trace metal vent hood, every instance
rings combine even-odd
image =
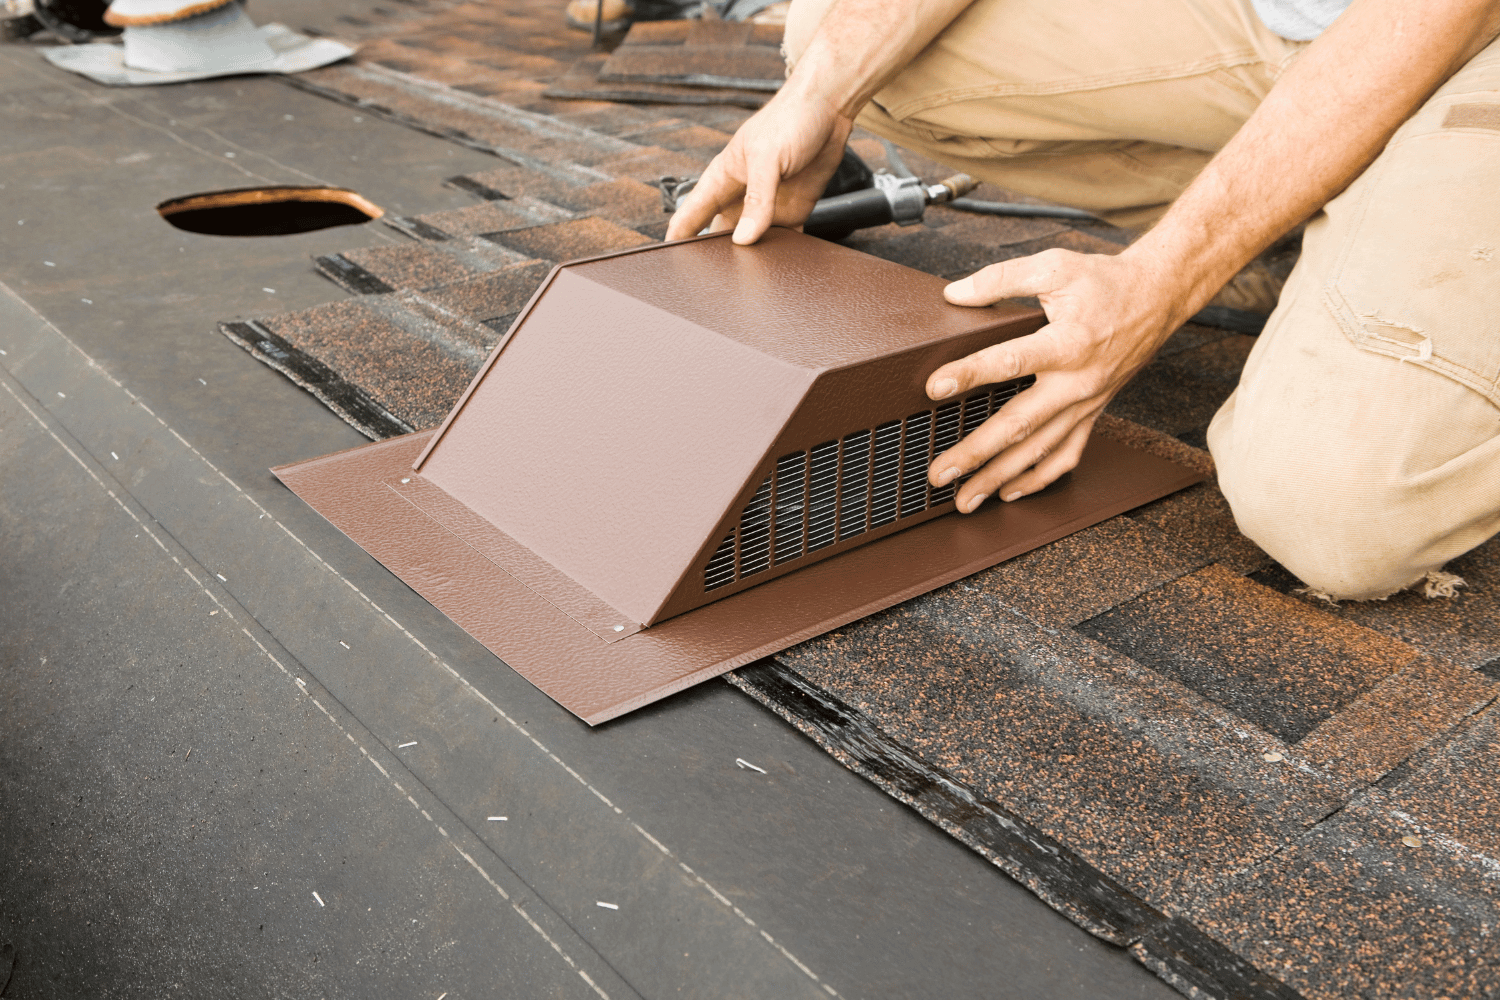
[[[1109,442],[1094,442],[1079,469],[1044,494],[963,517],[952,515],[952,492],[927,487],[925,464],[985,411],[1017,387],[989,387],[943,409],[925,397],[924,378],[939,365],[1042,325],[1041,311],[1014,307],[959,308],[941,299],[942,279],[788,230],[774,229],[755,247],[735,246],[725,233],[561,265],[552,272],[440,428],[273,470],[290,488],[500,657],[584,720],[594,724],[1195,482],[1196,473]],[[725,585],[725,561],[744,569]]]

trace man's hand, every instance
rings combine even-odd
[[[1300,54],[1244,126],[1193,182],[1153,230],[1116,257],[1083,255],[1057,250],[992,266],[947,287],[946,298],[959,305],[986,305],[1007,297],[1038,295],[1049,324],[1032,335],[988,348],[933,372],[926,386],[932,399],[948,398],[980,385],[1035,373],[1037,382],[931,465],[930,482],[942,486],[973,470],[979,470],[957,495],[958,510],[970,512],[993,493],[1008,501],[1035,492],[1075,466],[1098,413],[1179,324],[1195,313],[1234,273],[1283,233],[1318,210],[1362,173],[1397,129],[1442,82],[1500,34],[1500,0],[1433,0],[1416,6],[1404,0],[1357,0]]]
[[[787,49],[797,57],[795,69],[768,105],[742,125],[726,149],[717,156],[669,223],[667,240],[694,236],[713,219],[715,230],[735,224],[734,242],[752,244],[773,224],[797,226],[804,221],[837,168],[854,119],[871,96],[973,1],[967,0],[838,0],[830,5],[801,53],[789,35]]]
[[[766,107],[744,123],[724,150],[713,161],[671,219],[666,237],[669,241],[695,235],[712,219],[714,230],[735,226],[734,243],[754,244],[772,224],[796,227],[806,219],[840,162],[853,123],[825,99],[784,88]]]
[[[1098,414],[1183,320],[1181,291],[1170,276],[1152,272],[1151,261],[1126,252],[1118,256],[1088,255],[1056,248],[1033,256],[995,264],[946,287],[945,298],[957,305],[983,306],[1011,297],[1037,295],[1049,320],[1038,332],[995,345],[933,371],[927,382],[928,395],[937,401],[960,395],[975,387],[1035,373],[1035,384],[1008,402],[999,412],[933,462],[928,475],[934,486],[945,486],[962,475],[979,469],[957,493],[957,509],[969,513],[994,494],[1007,502],[1038,491],[1077,465]]]

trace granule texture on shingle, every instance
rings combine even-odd
[[[416,337],[372,308],[368,297],[330,304],[265,320],[265,325],[294,346],[324,362],[349,381],[367,390],[396,416],[417,430],[438,425],[476,368],[424,338]]]
[[[484,235],[492,242],[535,258],[560,262],[598,255],[644,245],[654,241],[639,233],[597,217],[588,217],[584,219]]]
[[[1205,565],[1208,558],[1192,550],[1178,547],[1170,537],[1151,527],[1118,516],[972,576],[962,585],[982,591],[1036,623],[1051,628],[1066,628],[1093,617]]]
[[[550,266],[545,261],[528,261],[485,275],[430,288],[423,292],[423,297],[436,304],[477,321],[484,321],[515,314],[526,304],[550,271]]]
[[[1466,581],[1451,598],[1429,599],[1419,590],[1401,591],[1382,601],[1346,602],[1324,607],[1329,614],[1401,640],[1424,652],[1467,668],[1475,668],[1500,659],[1500,539],[1495,537],[1449,563],[1445,568]],[[1256,576],[1257,581],[1305,600],[1316,600],[1305,594],[1297,595],[1303,584],[1278,566]]]
[[[1343,706],[1390,675],[1401,671],[1420,654],[1414,648],[1365,628],[1345,622],[1215,565],[1178,579],[1079,625],[1078,630],[1192,689],[1293,744]]]
[[[1273,852],[1342,802],[1337,786],[1295,768],[1266,765],[1259,754],[1285,745],[1264,732],[1248,740],[1235,736],[1227,715],[1199,696],[1070,631],[1042,629],[967,588],[948,588],[779,654],[777,660],[866,715],[887,735],[953,775],[975,793],[1063,841],[1090,863],[1161,907],[1227,868],[1243,867]]]
[[[475,276],[479,272],[453,255],[431,246],[413,243],[408,245],[386,246],[344,251],[341,255],[393,288],[400,289],[419,289],[447,283]]]
[[[1495,879],[1491,861],[1437,840],[1400,816],[1406,811],[1378,793],[1370,793],[1263,863],[1235,877],[1184,908],[1193,923],[1312,1000],[1347,1000],[1352,997],[1415,1000],[1494,998],[1500,978],[1500,951],[1494,929],[1500,925],[1500,879]],[[1421,836],[1420,847],[1406,846],[1403,837]],[[1492,828],[1500,816],[1490,813]]]
[[[1298,753],[1304,758],[1341,777],[1355,787],[1375,781],[1401,763],[1422,745],[1443,738],[1451,728],[1492,701],[1500,691],[1500,685],[1473,671],[1422,656],[1404,670],[1390,676],[1314,728],[1296,744]]]

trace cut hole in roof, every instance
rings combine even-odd
[[[350,189],[315,186],[278,186],[237,189],[203,193],[168,200],[156,206],[158,213],[176,228],[195,233],[220,236],[271,236],[288,235],[348,225],[358,225],[383,216],[384,210]]]

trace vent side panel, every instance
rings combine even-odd
[[[747,506],[742,517],[740,531],[742,537],[739,573],[741,578],[762,572],[770,566],[771,503],[773,476],[767,476]]]
[[[425,460],[421,475],[635,623],[653,622],[689,572],[700,596],[707,554],[734,525],[724,517],[765,474],[764,461],[781,455],[775,444],[788,419],[802,404],[818,373],[792,366],[590,280],[572,265],[557,273]],[[554,376],[560,370],[570,371],[568,391],[559,391]],[[589,488],[580,490],[575,482],[578,468],[589,469]],[[567,442],[568,462],[557,462],[558,443]]]
[[[838,492],[839,442],[829,441],[814,447],[811,451],[808,498],[808,551],[816,551],[833,544],[836,539],[836,528]]]
[[[956,445],[960,439],[960,423],[962,404],[961,400],[940,407],[936,412],[933,445],[933,454],[934,458]],[[930,502],[934,506],[953,500],[956,492],[956,484],[951,483],[947,486],[932,490]]]
[[[779,459],[775,469],[774,500],[774,563],[778,565],[802,557],[804,550],[806,467],[807,452],[799,452]]]
[[[731,531],[716,550],[705,570],[704,579],[704,591],[712,590],[732,582],[736,579],[736,553],[738,529]]]
[[[865,430],[847,436],[842,440],[838,539],[843,540],[865,532],[868,526],[869,454],[871,431]]]
[[[870,526],[874,528],[893,523],[897,516],[900,449],[902,433],[902,421],[894,420],[876,427],[871,476]]]
[[[906,418],[901,471],[899,516],[905,517],[928,509],[928,497],[927,470],[933,457],[931,432],[933,421],[932,410],[912,415]]]
[[[981,391],[933,410],[926,410],[780,457],[743,510],[739,521],[711,556],[702,576],[704,593],[770,570],[794,563],[831,546],[924,513],[953,500],[956,485],[930,489],[926,473],[936,455],[947,450],[1035,380],[1029,377]]]

